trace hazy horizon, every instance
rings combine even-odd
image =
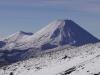
[[[100,38],[100,24],[100,16],[100,1],[96,0],[8,0],[0,0],[0,36],[7,36],[21,30],[27,32],[35,32],[39,30],[44,27],[51,22],[58,19],[70,19],[74,21],[89,32],[91,33],[98,38]]]

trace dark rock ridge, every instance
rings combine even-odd
[[[33,35],[33,33],[29,32],[20,31],[19,33],[21,34],[28,35]]]

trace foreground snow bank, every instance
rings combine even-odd
[[[99,75],[100,69],[100,50],[99,46],[100,44],[96,44],[94,45],[90,45],[82,46],[78,48],[72,49],[67,50],[67,49],[62,50],[54,52],[44,53],[43,55],[39,55],[38,57],[27,60],[26,61],[18,62],[14,64],[7,66],[1,68],[0,71],[0,75],[10,75],[12,73],[15,75],[93,75],[97,74]]]

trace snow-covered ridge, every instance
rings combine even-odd
[[[34,32],[34,36],[32,33],[28,33],[21,31],[11,35],[12,36],[7,37],[4,41],[8,43],[7,46],[7,48],[9,44],[16,41],[16,42],[20,44],[25,44],[22,46],[20,46],[17,48],[24,49],[26,48],[27,49],[31,47],[32,48],[39,48],[44,50],[49,49],[50,49],[60,46],[65,45],[78,46],[90,43],[95,43],[99,41],[99,40],[92,35],[88,32],[82,28],[77,24],[74,21],[70,20],[57,20],[52,22],[42,29],[35,33]]]
[[[32,36],[27,38],[26,40],[26,44],[29,45],[43,48],[44,49],[51,49],[57,47],[57,46],[66,45],[78,46],[90,43],[95,43],[99,41],[99,40],[92,35],[88,32],[82,28],[77,24],[71,20],[58,20],[51,22],[51,23],[42,29],[37,32]],[[48,46],[47,48],[45,47]]]
[[[43,53],[43,51],[45,51],[50,52],[52,48],[52,51],[56,51],[62,49],[63,49],[63,46],[67,46],[65,48],[68,48],[72,46],[76,47],[81,46],[87,44],[91,44],[99,42],[99,40],[88,32],[82,28],[77,24],[74,21],[70,20],[57,20],[52,22],[42,29],[35,33],[34,34],[21,31],[11,35],[2,41],[1,41],[0,45],[1,43],[0,53],[1,51],[1,58],[2,56],[5,61],[6,59],[6,62],[10,62],[12,60],[9,58],[14,58],[18,59],[14,61],[16,61],[29,59],[29,58],[37,56],[39,53]]]
[[[42,29],[35,33],[34,34],[21,31],[11,35],[3,40],[4,41],[0,41],[0,66],[9,64],[14,63],[14,64],[6,66],[4,66],[1,68],[0,69],[0,75],[13,75],[11,74],[18,75],[78,75],[93,75],[95,72],[97,73],[99,73],[100,68],[99,66],[100,60],[99,62],[100,56],[100,43],[96,43],[100,41],[100,40],[99,40],[88,32],[82,28],[72,20],[58,20],[51,22],[51,23]],[[91,65],[89,66],[93,65],[95,68],[96,71],[94,72],[93,69],[94,71],[93,67],[92,69],[87,66]],[[85,66],[86,69],[85,70],[84,68],[84,64]],[[90,61],[94,62],[95,63],[90,63],[92,62]],[[87,68],[89,69],[88,71]],[[83,74],[80,73],[82,72]],[[93,74],[91,74],[92,72]],[[86,71],[88,72],[85,72]]]
[[[7,50],[11,50],[19,44],[21,44],[21,40],[22,41],[29,37],[33,35],[33,33],[23,32],[25,31],[21,31],[17,32],[5,38],[4,38],[2,42],[5,42],[6,43],[4,47],[3,46],[3,50],[6,49]]]
[[[4,41],[12,41],[10,40],[15,41],[21,39],[23,37],[25,37],[33,35],[33,33],[23,32],[25,31],[20,31],[18,32],[17,32],[11,35],[4,39]]]
[[[15,75],[94,75],[99,73],[100,71],[100,65],[99,67],[100,61],[100,50],[99,46],[100,48],[100,43],[96,43],[98,44],[95,44],[83,46],[76,48],[68,50],[66,49],[54,52],[52,52],[40,55],[38,57],[29,59],[30,60],[22,61],[21,63],[21,61],[11,65],[2,67],[1,69],[0,67],[0,75],[8,75],[12,73]]]

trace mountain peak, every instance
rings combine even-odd
[[[88,32],[73,21],[72,20],[58,20],[58,23],[60,21],[61,23],[57,26],[59,27],[55,29],[53,35],[52,33],[51,39],[57,38],[60,37],[59,39],[60,39],[59,43],[63,45],[64,44],[76,45],[74,46],[78,45],[77,46],[90,43],[94,43],[98,41],[100,41]]]
[[[73,21],[71,20],[58,20],[54,21],[49,24],[45,27],[37,32],[32,36],[27,39],[28,44],[29,42],[33,43],[30,45],[34,46],[38,46],[38,45],[42,47],[42,49],[50,49],[54,48],[58,46],[67,45],[75,46],[79,46],[90,43],[95,43],[99,41],[99,40],[92,35],[88,32]]]
[[[71,20],[57,20],[55,21],[54,21],[49,24],[45,27],[32,35],[32,33],[29,33],[21,31],[17,32],[14,34],[10,36],[3,41],[0,41],[0,48],[4,49],[2,50],[8,50],[6,51],[10,50],[12,51],[11,55],[13,56],[9,57],[9,52],[8,55],[5,57],[8,57],[7,61],[11,61],[12,59],[10,58],[14,58],[14,61],[26,59],[32,57],[30,56],[34,56],[39,53],[38,52],[42,53],[43,50],[48,50],[49,53],[49,49],[52,49],[54,50],[58,49],[58,50],[64,47],[68,47],[72,46],[76,47],[81,46],[86,44],[95,43],[99,42],[100,40],[99,40],[88,32],[73,21]],[[18,51],[16,54],[16,52],[13,54],[14,49],[16,51]],[[18,57],[22,59],[17,59]],[[22,51],[21,54],[19,51]],[[56,49],[55,49],[52,48],[57,48]],[[24,55],[23,53],[24,51]],[[16,56],[16,60],[15,58]]]
[[[65,45],[78,46],[90,43],[95,43],[99,41],[99,40],[92,35],[88,32],[73,21],[71,20],[57,20],[56,22],[52,23],[51,22],[51,27],[52,31],[51,29],[50,33],[51,31],[49,44],[52,44],[57,46],[60,45]],[[53,24],[54,28],[52,28],[52,26]],[[57,24],[57,28],[56,26]]]
[[[24,49],[23,47],[27,48],[27,49],[31,47],[32,48],[40,48],[44,50],[49,49],[55,48],[56,47],[65,45],[76,46],[80,46],[86,44],[99,42],[99,40],[88,32],[73,21],[71,20],[57,20],[52,22],[42,29],[35,33],[34,34],[21,31],[18,32],[10,36],[6,39],[6,41],[11,43],[12,42],[16,43],[14,42],[16,42],[20,44],[20,43],[25,45],[22,46],[21,44],[20,48],[23,49]]]
[[[11,35],[4,39],[5,42],[11,42],[9,43],[14,42],[20,40],[24,38],[26,38],[34,34],[32,33],[21,31],[19,31]]]
[[[59,19],[57,20],[56,20],[52,22],[48,25],[47,26],[55,28],[58,28],[66,26],[68,27],[73,25],[71,24],[76,25],[76,23],[72,20],[67,19],[63,20],[64,19]],[[77,23],[77,25],[78,25],[78,24]]]

